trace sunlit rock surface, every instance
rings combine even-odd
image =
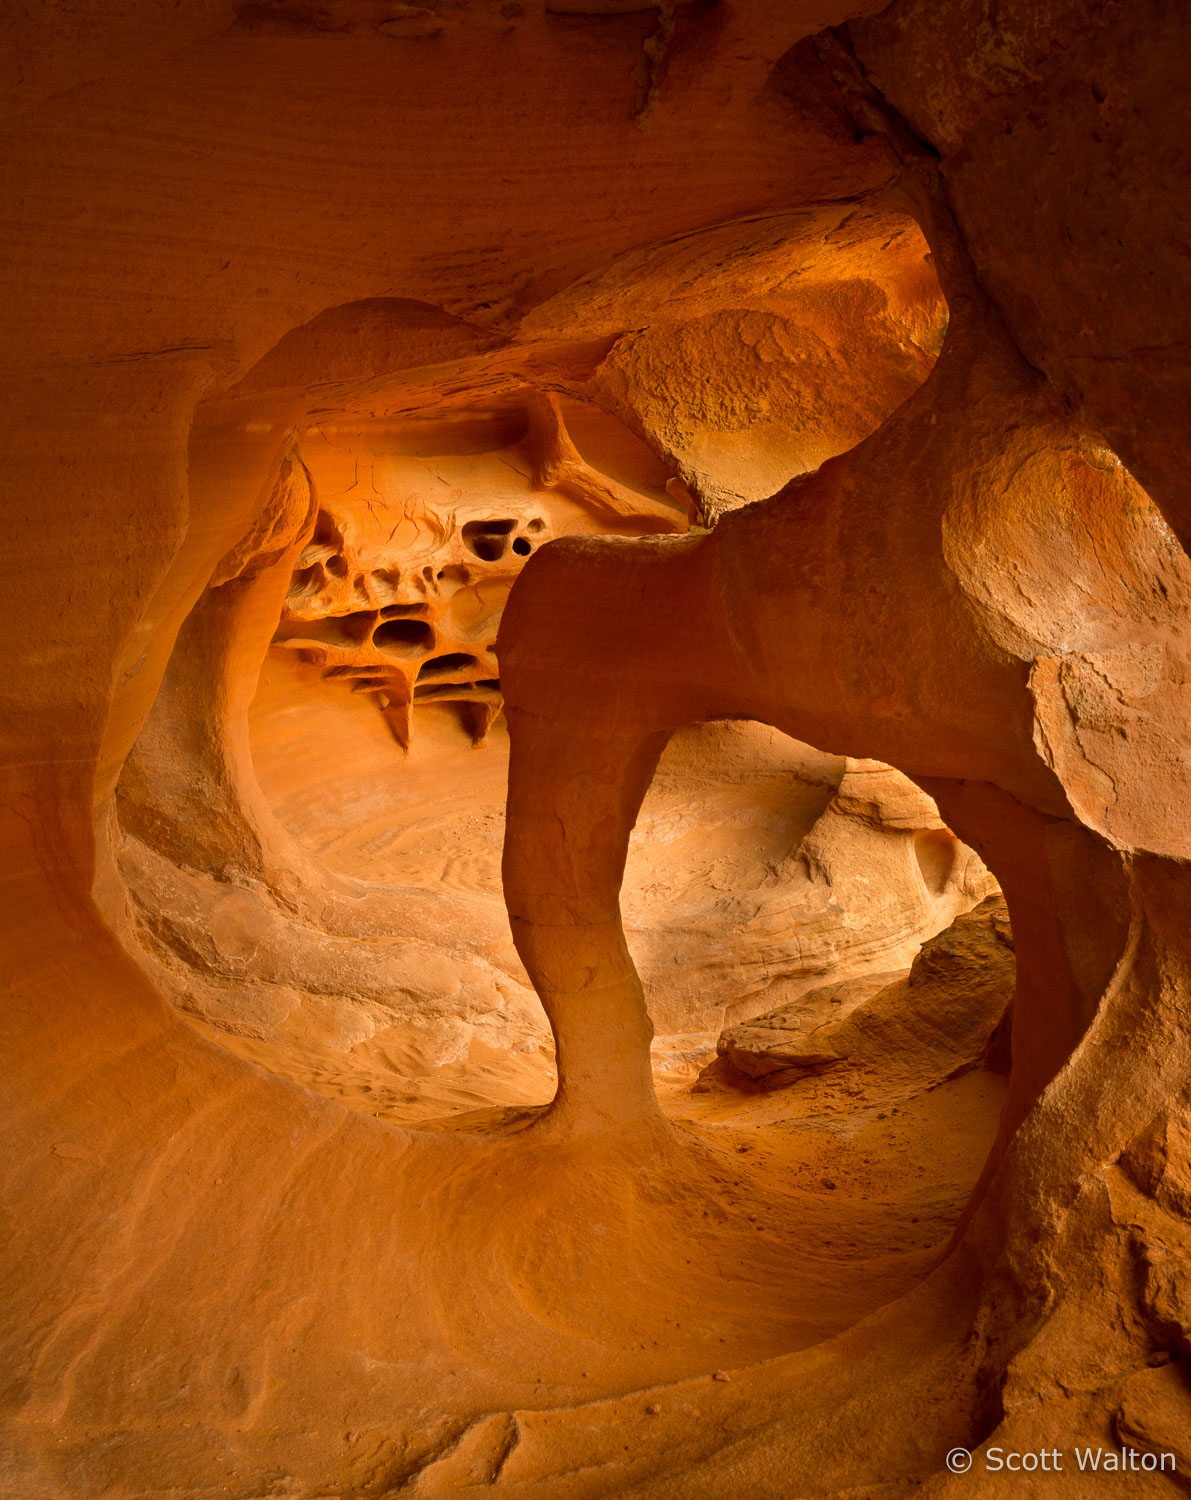
[[[1191,315],[1186,8],[1052,0],[626,5],[614,0],[21,5],[3,13],[5,677],[1,726],[4,1206],[0,1491],[19,1500],[511,1494],[539,1499],[1019,1495],[986,1454],[1056,1449],[1105,1448],[1139,1462],[1096,1474],[1105,1496],[1166,1495],[1189,1469],[1188,954]],[[707,1069],[719,1035],[812,1034],[825,987],[848,1013],[787,1087]],[[736,1055],[790,1061],[769,1039]]]

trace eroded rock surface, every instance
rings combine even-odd
[[[439,441],[467,444],[459,455],[429,454],[436,433],[429,422],[341,431],[324,423],[302,436],[301,455],[320,500],[313,530],[297,559],[274,643],[321,667],[324,677],[375,699],[400,746],[409,748],[415,705],[456,704],[474,741],[482,744],[502,705],[494,645],[501,612],[520,569],[535,550],[556,535],[605,531],[627,533],[686,530],[688,509],[664,493],[665,474],[650,453],[636,444],[636,489],[587,464],[566,429],[558,397],[533,394],[527,408],[473,415],[470,423],[440,424]],[[507,448],[484,452],[483,443],[516,438]],[[634,446],[628,432],[620,434],[623,448]]]
[[[358,896],[328,895],[303,919],[263,889],[182,870],[137,838],[124,837],[121,864],[133,903],[130,939],[178,1006],[227,1044],[273,1070],[385,1119],[422,1119],[454,1108],[540,1102],[553,1088],[553,1043],[504,924],[499,875],[509,745],[499,725],[482,755],[472,753],[469,734],[439,708],[405,759],[368,703],[283,653],[266,672],[266,686],[254,707],[254,751],[264,791],[307,863]],[[702,725],[676,738],[664,758],[634,835],[624,897],[630,940],[646,984],[657,1032],[653,1058],[668,1087],[691,1078],[710,1056],[720,1027],[814,987],[824,978],[906,965],[922,944],[994,883],[976,856],[944,829],[930,799],[888,768],[821,754],[757,724]]]
[[[442,713],[459,713],[470,741],[484,743],[502,704],[494,637],[513,582],[529,558],[555,536],[680,534],[689,525],[690,494],[625,426],[576,400],[526,391],[395,420],[361,419],[375,402],[369,386],[344,382],[338,423],[328,413],[290,438],[255,530],[227,553],[183,628],[155,707],[125,766],[118,790],[120,867],[127,891],[111,893],[111,918],[158,983],[188,1015],[258,1063],[388,1119],[420,1118],[450,1107],[538,1102],[554,1086],[552,1039],[508,934],[499,885],[508,741],[498,734],[481,757],[461,758]],[[670,1082],[693,1075],[723,1025],[798,994],[822,977],[908,963],[922,941],[991,888],[985,867],[945,829],[931,800],[890,768],[821,753],[757,726],[738,723],[675,739],[636,838],[626,914],[661,1039],[655,1058]],[[329,320],[314,320],[240,384],[240,400],[255,401],[327,350]],[[364,362],[368,336],[389,358],[396,328],[374,308],[350,324]],[[415,708],[427,737],[420,752],[411,734]]]
[[[1189,748],[1191,321],[1186,7],[1163,0],[893,0],[688,3],[141,0],[114,7],[11,5],[2,12],[5,687],[0,729],[5,1205],[0,1481],[17,1500],[510,1493],[528,1500],[664,1499],[1017,1494],[984,1453],[1106,1445],[1188,1464]],[[512,728],[508,903],[539,996],[513,980],[500,905],[449,886],[394,900],[360,869],[367,850],[328,812],[342,767],[370,759],[343,735],[319,780],[295,750],[288,796],[321,784],[320,828],[351,871],[303,843],[254,773],[251,701],[300,558],[324,508],[306,627],[367,614],[341,658],[273,658],[368,717],[392,763],[415,768],[436,737],[427,708],[404,759],[374,704],[320,679],[325,666],[408,686],[376,632],[437,601],[384,602],[368,536],[312,484],[313,430],[400,426],[534,403],[547,438],[534,495],[588,493],[607,535],[559,535],[527,562],[501,623],[499,681]],[[997,877],[1011,913],[1017,965],[1011,1074],[953,1068],[950,1038],[921,1034],[901,980],[840,1023],[849,1058],[784,1088],[687,1090],[691,1034],[674,1031],[668,1083],[644,995],[668,993],[678,1015],[729,1007],[727,949],[772,927],[778,996],[760,962],[732,1003],[795,1006],[818,981],[801,959],[836,961],[940,918],[976,868],[869,765],[807,790],[799,856],[758,841],[681,913],[717,997],[660,982],[678,932],[633,903],[631,826],[658,768],[695,721],[759,718],[823,752],[898,766]],[[461,1011],[476,1033],[550,1014],[560,1071],[553,1106],[533,1109],[472,1036],[439,1100],[452,1128],[404,1128],[338,1060],[375,1043],[377,1077],[424,1076]],[[715,527],[625,527],[611,425],[636,437],[662,471],[649,500]],[[438,686],[480,694],[491,622],[442,611],[444,641],[479,663]],[[225,1023],[203,1035],[168,1002],[200,974]],[[1135,1470],[1096,1475],[1105,1496],[1163,1495],[1171,1480]],[[291,1021],[306,1074],[253,1065]],[[926,1066],[893,1104],[878,1054]],[[361,599],[332,597],[333,559],[360,560]],[[957,1025],[992,1012],[964,980]],[[741,898],[737,878],[772,855],[775,870]],[[974,1450],[973,1473],[947,1473],[952,1448]],[[458,879],[491,881],[485,852]],[[513,519],[482,496],[474,520]]]
[[[1006,1072],[1010,1056],[1008,1017],[1016,976],[1010,925],[1006,905],[1000,895],[988,898],[925,944],[906,975],[882,974],[843,981],[809,991],[802,999],[722,1032],[716,1051],[729,1069],[767,1088],[787,1086],[810,1074],[838,1067],[874,1074],[893,1085],[908,1067],[917,1075],[936,1073],[940,1080],[987,1062],[991,1051]]]

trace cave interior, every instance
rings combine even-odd
[[[1191,1484],[1191,515],[1190,14],[1172,0],[665,0],[211,0],[20,6],[6,17],[5,496],[8,569],[3,775],[5,1243],[0,1493],[15,1500],[370,1500],[502,1492],[532,1500],[1055,1495],[1095,1452],[1097,1494],[1161,1497]]]

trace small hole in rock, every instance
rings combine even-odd
[[[431,647],[434,639],[432,628],[424,620],[413,618],[386,619],[376,630],[372,638],[374,646],[381,650],[400,656],[409,656]]]
[[[500,560],[505,554],[509,535],[517,524],[513,518],[466,522],[461,530],[464,543],[473,554],[484,561],[492,562]]]
[[[419,679],[453,673],[472,668],[479,668],[479,663],[473,655],[462,653],[450,653],[425,661],[419,672]]]
[[[365,610],[346,614],[313,619],[302,619],[283,625],[278,638],[293,642],[310,642],[333,648],[348,648],[360,646],[367,640],[376,618],[373,611]]]

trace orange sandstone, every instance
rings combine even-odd
[[[618,0],[131,4],[14,7],[4,16],[6,649],[3,759],[5,1206],[0,1492],[15,1499],[513,1494],[524,1498],[1018,1494],[985,1451],[1121,1446],[1190,1469],[1188,1159],[1188,379],[1187,15],[1170,3],[622,3]],[[1154,1473],[1098,1474],[1105,1495],[1168,1493]],[[972,1473],[948,1475],[952,1448],[975,1451]]]

